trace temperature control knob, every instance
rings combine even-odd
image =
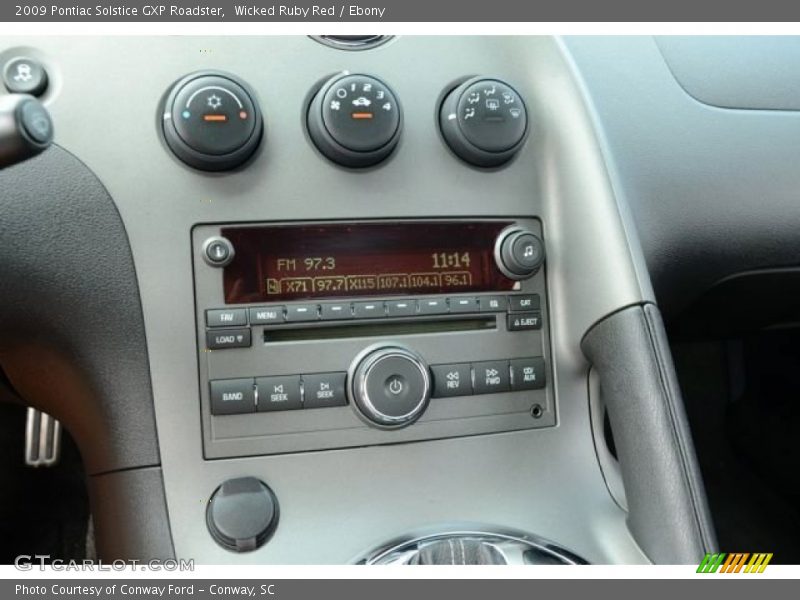
[[[447,95],[440,109],[440,126],[444,139],[455,154],[465,161],[479,167],[496,167],[508,161],[521,149],[528,131],[527,111],[521,96],[508,84],[495,79],[478,77],[466,81]]]
[[[431,390],[431,379],[428,367],[424,360],[414,352],[399,346],[377,346],[369,349],[355,360],[350,372],[348,393],[359,412],[370,424],[383,428],[398,428],[411,424],[421,416],[429,402]]]
[[[166,143],[176,156],[192,167],[208,171],[221,171],[236,168],[249,159],[258,147],[262,137],[262,116],[254,95],[245,83],[230,74],[206,71],[188,75],[174,84],[167,97],[163,109],[163,130]]]
[[[541,239],[531,231],[516,227],[510,227],[499,234],[495,246],[495,260],[499,270],[511,279],[520,280],[528,278],[534,275],[544,263],[545,257],[544,245]]]
[[[317,93],[309,106],[307,120],[309,135],[316,146],[326,157],[340,165],[357,168],[375,165],[388,157],[397,145],[401,131],[402,113],[395,94],[385,83],[374,77],[361,74],[340,74],[329,80]]]

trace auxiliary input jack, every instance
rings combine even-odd
[[[531,415],[534,419],[538,419],[542,417],[544,413],[544,410],[540,404],[534,404],[531,408],[531,412],[530,410]]]

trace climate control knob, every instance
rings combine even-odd
[[[188,75],[173,85],[163,105],[163,132],[166,143],[176,156],[191,167],[208,171],[220,171],[234,169],[248,160],[259,146],[262,136],[262,116],[253,93],[244,82],[229,74],[206,71]]]
[[[441,105],[439,119],[443,137],[453,152],[464,161],[479,167],[496,167],[511,160],[524,144],[528,131],[528,119],[526,107],[520,95],[508,84],[497,79],[477,77],[465,82],[449,93]]]
[[[494,250],[496,264],[501,272],[511,279],[518,280],[526,279],[536,274],[544,262],[545,258],[544,244],[539,236],[528,230],[515,227],[511,227],[499,233]]]
[[[382,428],[399,428],[411,424],[421,416],[428,404],[431,392],[431,379],[429,369],[424,360],[414,352],[399,346],[379,346],[368,349],[353,361],[349,375],[349,393],[352,403],[361,415],[369,424]]]
[[[375,77],[361,74],[340,74],[327,81],[316,94],[309,107],[307,117],[308,132],[315,145],[327,158],[340,165],[355,168],[367,167],[379,163],[390,155],[398,143],[402,122],[402,116],[397,97],[387,85]]]

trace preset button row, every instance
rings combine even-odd
[[[209,328],[237,327],[250,325],[267,325],[324,320],[339,320],[448,314],[508,312],[512,314],[540,310],[540,298],[538,294],[515,294],[506,296],[499,295],[435,297],[415,299],[382,300],[312,303],[298,303],[252,308],[210,309],[206,311],[206,323]]]
[[[211,414],[217,415],[244,414],[248,413],[345,406],[347,402],[345,391],[346,372],[327,373],[216,380],[210,382]]]
[[[539,389],[544,388],[546,383],[545,361],[541,356],[508,360],[488,361],[472,363],[457,363],[431,366],[434,382],[433,397],[441,397],[462,396]]]

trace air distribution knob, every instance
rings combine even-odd
[[[527,279],[537,273],[545,259],[545,251],[543,242],[536,234],[526,229],[512,226],[501,232],[498,237],[495,246],[495,261],[500,271],[508,277],[515,280]]]
[[[369,424],[386,429],[405,427],[414,422],[422,415],[428,404],[431,392],[431,378],[428,366],[418,354],[401,346],[383,345],[369,349],[356,358],[351,367],[348,392],[354,405],[362,416]]]
[[[526,107],[520,95],[511,85],[494,78],[476,77],[466,81],[449,93],[441,105],[439,119],[443,137],[453,152],[464,161],[479,167],[496,167],[509,161],[521,148],[528,134],[528,119]]]
[[[187,75],[172,86],[163,105],[163,130],[165,141],[173,153],[186,164],[197,169],[208,171],[221,171],[234,169],[247,161],[257,149],[262,139],[263,119],[254,94],[247,84],[233,75],[214,71],[204,71]]]
[[[402,113],[396,96],[389,86],[374,76],[359,74],[339,74],[327,81],[315,95],[309,106],[307,117],[308,132],[313,142],[322,154],[332,161],[343,166],[354,168],[369,167],[382,161],[390,155],[399,141],[402,123]]]

